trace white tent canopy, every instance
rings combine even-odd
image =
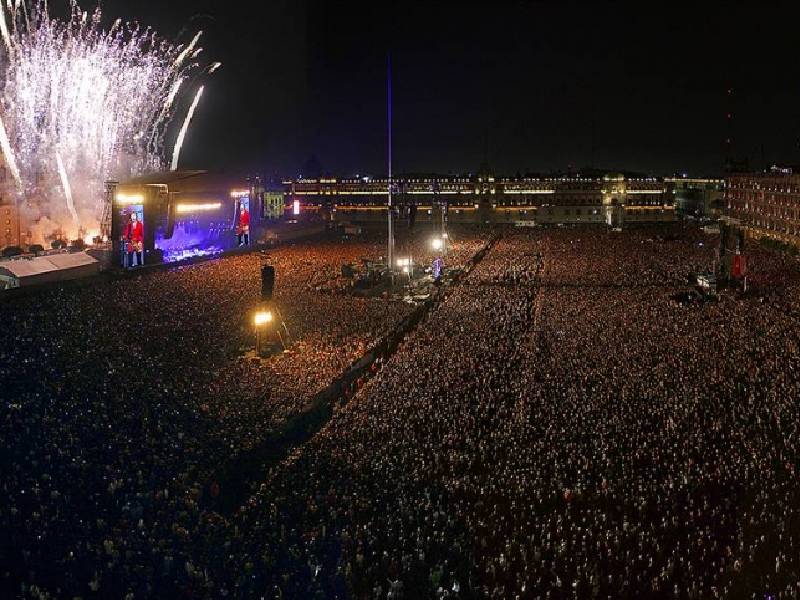
[[[34,257],[23,257],[0,261],[0,287],[18,287],[56,281],[62,281],[98,272],[101,264],[94,258],[85,252],[77,252],[75,253],[60,253]]]

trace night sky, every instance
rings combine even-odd
[[[107,0],[103,5],[107,22],[118,16],[151,25],[166,36],[188,41],[196,29],[203,28],[206,60],[222,60],[223,68],[211,76],[184,146],[181,167],[296,176],[313,154],[326,172],[339,175],[386,173],[386,55],[391,48],[394,73],[394,162],[396,172],[475,172],[486,155],[493,171],[510,175],[590,166],[641,171],[659,175],[683,172],[697,175],[722,173],[728,127],[725,114],[732,111],[734,155],[749,158],[751,167],[760,168],[765,160],[800,163],[800,38],[796,25],[798,13],[792,4],[747,6],[665,3],[659,13],[648,3],[544,3],[499,2],[349,3],[282,0],[251,3],[197,0]]]

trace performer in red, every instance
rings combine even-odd
[[[129,221],[125,227],[123,234],[123,240],[126,244],[128,259],[128,267],[134,267],[133,260],[135,255],[137,260],[135,265],[140,266],[143,264],[143,224],[139,221],[136,211],[132,211],[129,216]]]
[[[241,204],[237,232],[239,246],[245,245],[249,245],[250,219],[249,211],[247,209],[244,204]]]

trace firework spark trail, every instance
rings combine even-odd
[[[0,118],[0,150],[1,148],[7,164],[18,186],[22,186],[22,182],[20,174],[16,161],[2,118]]]
[[[199,30],[188,46],[180,53],[175,61],[174,67],[178,69],[185,59],[188,54],[193,50],[203,32]]]
[[[168,123],[167,118],[170,113],[170,109],[185,79],[185,76],[180,76],[174,83],[160,111],[158,116],[155,120],[149,138],[148,151],[157,152],[158,142],[163,134],[163,130]]]
[[[177,168],[180,152],[182,147],[185,135],[193,115],[205,87],[201,86],[198,90],[179,133],[174,149],[172,161],[171,170],[175,171]]]
[[[58,171],[65,196],[67,208],[71,215],[76,225],[80,224],[79,218],[75,209],[71,189],[68,178],[60,153],[56,152],[56,158]]]
[[[171,106],[184,80],[184,77],[179,77],[175,82],[165,102],[164,107],[164,112],[168,110]]]
[[[5,9],[0,1],[0,34],[2,34],[2,37],[7,50],[10,54],[12,47],[11,39],[6,20],[5,13]]]
[[[22,204],[30,219],[37,220],[76,234],[75,215],[85,230],[97,227],[105,179],[123,179],[145,171],[166,168],[165,136],[176,112],[187,77],[211,71],[195,62],[199,32],[185,48],[159,39],[152,30],[115,21],[108,30],[101,29],[99,9],[86,14],[74,3],[66,21],[50,18],[45,1],[37,0],[29,6],[22,0],[0,0],[0,28],[4,42],[0,44],[0,112],[5,122],[4,130],[0,122],[0,147],[26,201]]]

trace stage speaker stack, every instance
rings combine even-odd
[[[274,285],[275,273],[274,267],[270,265],[266,265],[262,267],[261,274],[261,297],[262,301],[268,301],[272,299]]]

